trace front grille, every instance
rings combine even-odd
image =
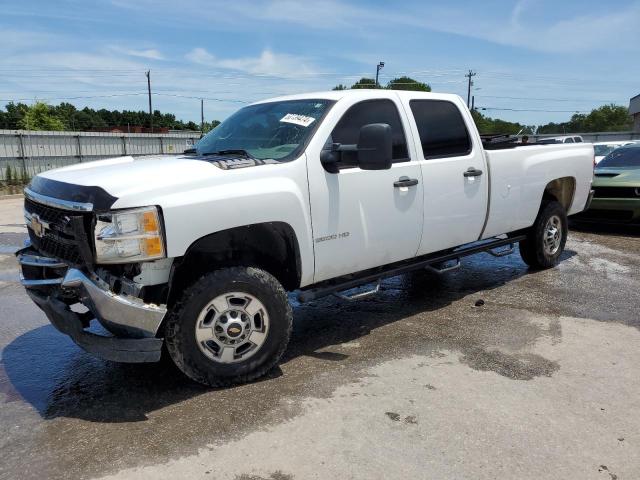
[[[636,198],[640,199],[640,195],[636,194],[636,189],[640,194],[640,188],[628,187],[593,187],[594,193],[594,198]]]
[[[67,210],[55,208],[35,202],[26,197],[24,205],[25,211],[32,215],[36,215],[48,226],[42,236],[37,236],[28,224],[28,231],[31,242],[35,249],[45,255],[60,259],[77,266],[91,261],[90,256],[91,246],[87,243],[91,237],[88,233],[91,227],[93,214],[89,212],[74,212]]]

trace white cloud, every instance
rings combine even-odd
[[[61,37],[56,35],[44,32],[33,31],[4,28],[0,27],[0,51],[15,53],[21,51],[28,51],[33,49],[45,47],[60,43]]]
[[[450,2],[424,2],[415,7],[400,4],[392,7],[361,7],[342,0],[317,0],[313,2],[300,2],[293,0],[264,0],[260,2],[248,2],[244,0],[238,0],[221,5],[215,10],[217,21],[236,21],[240,17],[259,22],[290,23],[317,30],[334,30],[364,36],[398,27],[438,31],[487,41],[499,44],[546,52],[567,52],[600,51],[612,48],[621,49],[636,49],[640,41],[640,2],[636,1],[626,7],[602,11],[584,12],[577,9],[574,15],[561,17],[551,0],[520,0],[510,9],[490,9],[482,2],[474,2],[463,7],[452,7]]]
[[[425,26],[434,30],[466,36],[504,45],[520,47],[550,53],[573,53],[595,51],[602,51],[613,48],[617,50],[637,49],[640,39],[640,31],[637,26],[640,22],[640,3],[631,4],[628,8],[611,11],[607,13],[579,13],[569,18],[554,18],[553,13],[553,6],[542,1],[522,0],[515,4],[508,18],[492,17],[484,19],[481,11],[471,11],[466,14],[462,12],[450,10],[440,10],[426,20]],[[546,9],[545,20],[539,17],[540,9]]]
[[[272,76],[286,78],[291,78],[312,75],[318,71],[303,57],[292,55],[279,53],[275,53],[269,49],[265,49],[258,57],[251,57],[229,58],[226,59],[218,58],[203,48],[195,48],[186,55],[187,59],[195,63],[212,67],[235,70],[255,75]]]
[[[206,50],[203,48],[195,48],[184,56],[186,58],[195,63],[203,65],[212,66],[216,63],[216,58]]]
[[[130,49],[117,46],[110,46],[109,50],[129,56],[135,57],[144,58],[155,60],[164,60],[165,58],[163,54],[159,50],[151,48],[149,49],[142,49],[138,50],[134,49]]]

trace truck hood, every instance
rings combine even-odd
[[[174,193],[217,183],[216,178],[225,176],[226,172],[208,161],[184,155],[137,157],[126,156],[91,162],[77,164],[41,173],[34,178],[29,186],[30,190],[43,195],[76,202],[91,203],[99,210],[108,208],[119,199],[126,203],[127,197],[139,196],[149,193],[160,195],[170,192]]]
[[[640,168],[596,168],[594,175],[594,179],[593,186],[640,186]]]

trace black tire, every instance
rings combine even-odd
[[[563,206],[558,201],[549,201],[542,205],[534,224],[529,230],[525,240],[520,241],[519,248],[521,257],[524,262],[532,268],[537,269],[546,269],[555,266],[563,252],[566,243],[568,231],[568,222],[566,212]],[[559,237],[559,244],[556,251],[551,251],[545,247],[545,238],[549,222],[559,219],[559,224],[557,229]]]
[[[278,281],[270,274],[257,268],[249,267],[234,267],[217,270],[204,276],[184,291],[181,297],[171,309],[167,320],[165,338],[167,350],[172,360],[183,373],[196,382],[213,387],[227,386],[251,381],[264,375],[276,365],[287,347],[292,328],[292,310],[285,291]],[[268,330],[264,342],[249,358],[233,363],[223,363],[208,357],[201,349],[196,338],[196,326],[200,314],[213,299],[230,292],[243,292],[256,298],[263,304],[268,314]]]

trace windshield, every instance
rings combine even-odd
[[[610,153],[598,164],[598,168],[617,167],[636,168],[640,168],[640,147],[623,147],[615,150]]]
[[[282,160],[297,153],[305,144],[327,111],[334,102],[330,100],[315,99],[274,102],[252,105],[243,108],[227,119],[201,139],[195,146],[197,154],[209,154],[230,151],[243,151],[250,156],[263,160]]]
[[[621,146],[619,145],[594,145],[594,149],[596,157],[597,156],[605,156],[607,155],[615,149]]]

